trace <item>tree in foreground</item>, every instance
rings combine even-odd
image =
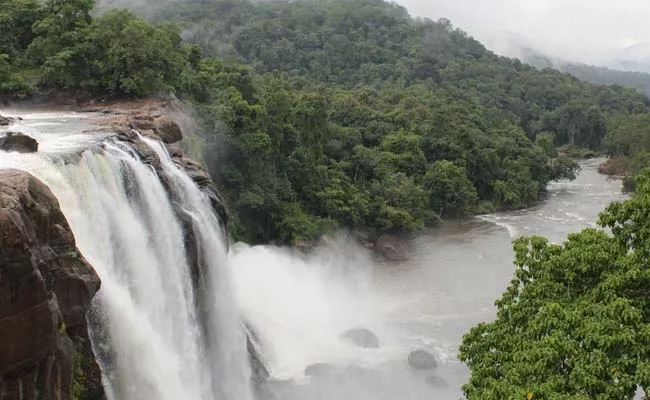
[[[551,244],[542,237],[524,237],[515,241],[515,277],[501,299],[497,301],[498,315],[496,321],[477,325],[464,337],[459,358],[471,368],[471,380],[462,388],[468,399],[494,400],[513,399],[632,399],[639,388],[650,393],[650,234],[650,171],[645,170],[637,180],[637,193],[629,200],[614,203],[601,213],[597,229],[587,229],[569,236],[567,241],[561,245]]]

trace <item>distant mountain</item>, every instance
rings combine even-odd
[[[643,72],[625,71],[618,70],[605,67],[598,67],[581,64],[573,64],[570,63],[557,66],[557,68],[564,72],[570,73],[579,79],[589,82],[599,84],[616,84],[625,87],[634,89],[650,97],[650,73]]]
[[[612,61],[607,65],[616,69],[620,69],[628,71],[632,71],[650,73],[650,43],[644,43],[640,43],[624,48],[617,54],[612,57]]]
[[[611,57],[611,61],[605,66],[594,66],[550,56],[536,49],[536,44],[525,36],[508,32],[498,32],[486,40],[488,47],[500,54],[518,59],[539,69],[552,68],[568,73],[581,80],[595,84],[614,85],[619,85],[623,87],[634,89],[650,97],[650,43],[641,43],[623,49]]]

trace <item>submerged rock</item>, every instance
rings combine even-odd
[[[354,328],[346,331],[340,335],[340,338],[353,344],[359,347],[366,348],[380,348],[379,340],[375,334],[371,331],[365,328]]]
[[[445,379],[435,376],[430,376],[425,379],[425,380],[428,384],[436,388],[441,389],[445,389],[449,387],[449,385]]]
[[[434,356],[428,352],[423,350],[415,350],[409,354],[408,361],[409,366],[415,369],[424,370],[435,369],[438,365],[436,360]]]
[[[345,368],[346,367],[330,363],[317,363],[309,365],[305,368],[304,372],[305,376],[318,377],[330,376],[337,375],[341,374],[345,372]]]
[[[93,297],[100,287],[100,280],[94,270],[77,249],[74,236],[60,208],[57,200],[47,186],[26,172],[11,170],[0,171],[0,322],[0,343],[7,344],[0,347],[0,399],[70,399],[74,397],[86,399],[104,399],[100,370],[92,353],[85,317]]]
[[[315,363],[306,367],[304,372],[305,376],[321,378],[342,377],[353,379],[360,379],[371,375],[374,371],[354,365],[345,365],[323,362],[325,363]]]
[[[0,137],[0,150],[9,151],[13,151],[23,153],[32,153],[38,151],[39,143],[34,139],[29,136],[23,134],[18,132],[7,132],[4,137]]]

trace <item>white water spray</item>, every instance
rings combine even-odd
[[[0,153],[0,168],[14,168],[28,171],[48,185],[55,194],[76,238],[80,250],[97,271],[102,281],[102,288],[94,300],[91,321],[93,344],[102,368],[109,398],[117,400],[145,399],[168,400],[252,400],[245,336],[232,294],[223,232],[208,200],[190,178],[175,165],[159,142],[147,141],[160,158],[164,178],[173,192],[171,198],[153,169],[139,160],[126,145],[107,141],[103,147],[83,151],[80,156],[61,156],[46,152],[34,154]],[[204,273],[200,287],[194,288],[184,238],[183,225],[177,213],[179,209],[189,216]]]

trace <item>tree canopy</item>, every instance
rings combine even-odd
[[[468,399],[631,399],[639,386],[647,392],[650,387],[650,302],[647,295],[650,273],[647,268],[650,252],[650,170],[646,170],[638,179],[638,191],[632,199],[611,204],[600,216],[597,229],[586,229],[579,233],[571,234],[563,244],[555,245],[540,237],[524,237],[515,241],[515,277],[501,299],[497,301],[498,313],[496,321],[478,325],[464,337],[460,357],[471,369],[471,380],[463,388]]]
[[[597,149],[640,114],[649,112],[648,100],[629,89],[591,85],[553,70],[539,71],[516,60],[496,56],[447,20],[412,19],[402,6],[381,0],[310,0],[298,1],[196,0],[162,2],[159,8],[140,7],[149,21],[123,10],[93,11],[91,0],[1,0],[0,24],[7,32],[0,41],[0,89],[4,97],[57,92],[98,97],[142,97],[171,92],[193,107],[201,122],[207,166],[224,193],[233,214],[232,234],[235,239],[256,243],[289,243],[314,238],[336,227],[365,228],[377,231],[414,231],[441,219],[485,211],[526,207],[538,200],[550,180],[575,177],[576,163],[558,156],[554,146],[571,145]]]

